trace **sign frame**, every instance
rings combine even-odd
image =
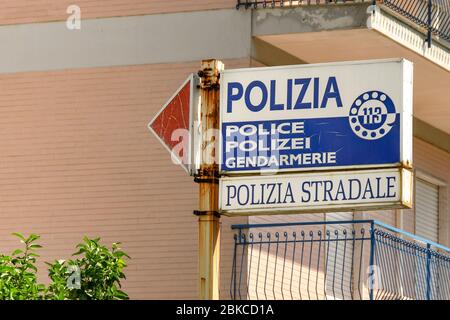
[[[413,63],[403,58],[394,58],[390,59],[364,60],[298,65],[252,68],[232,69],[224,70],[221,74],[221,84],[222,86],[220,94],[220,128],[223,129],[226,95],[225,87],[228,74],[237,74],[265,72],[271,72],[276,70],[309,69],[318,67],[347,66],[387,63],[398,63],[402,65],[402,79],[401,92],[399,95],[401,99],[401,108],[397,106],[396,111],[400,116],[399,155],[399,161],[394,163],[378,164],[365,164],[328,166],[318,167],[311,166],[291,168],[279,168],[275,169],[263,168],[235,170],[224,170],[223,165],[225,160],[223,155],[224,139],[224,133],[221,134],[219,146],[219,174],[222,176],[237,176],[251,174],[268,173],[287,173],[317,171],[382,168],[400,167],[412,169],[412,133],[413,121],[412,117],[413,111]],[[289,119],[289,116],[284,119]]]

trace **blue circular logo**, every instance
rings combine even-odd
[[[356,98],[350,109],[349,116],[349,123],[354,133],[359,137],[366,140],[376,140],[381,138],[387,134],[391,129],[396,120],[396,112],[394,104],[391,98],[384,93],[379,91],[367,91]]]

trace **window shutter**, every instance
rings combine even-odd
[[[438,230],[439,208],[439,187],[435,185],[420,179],[416,179],[415,213],[415,234],[435,242],[438,242]]]

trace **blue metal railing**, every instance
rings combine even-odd
[[[238,0],[236,8],[261,8],[290,7],[296,6],[322,4],[325,5],[348,3],[365,3],[374,4],[379,3],[409,20],[415,24],[425,29],[427,33],[427,42],[430,47],[433,35],[450,42],[450,0],[301,0],[297,1],[283,0]]]
[[[366,299],[372,300],[395,299],[416,299],[420,300],[443,299],[450,299],[450,260],[448,248],[401,230],[374,220],[356,220],[354,221],[331,221],[265,224],[235,225],[231,227],[236,230],[230,297],[234,299]]]

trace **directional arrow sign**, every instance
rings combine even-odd
[[[194,132],[193,127],[198,113],[193,111],[197,109],[199,98],[197,86],[198,82],[198,78],[195,74],[191,74],[150,122],[148,126],[165,148],[171,153],[172,161],[177,164],[181,165],[189,174],[193,174],[193,166],[195,153],[193,152],[194,142]]]

